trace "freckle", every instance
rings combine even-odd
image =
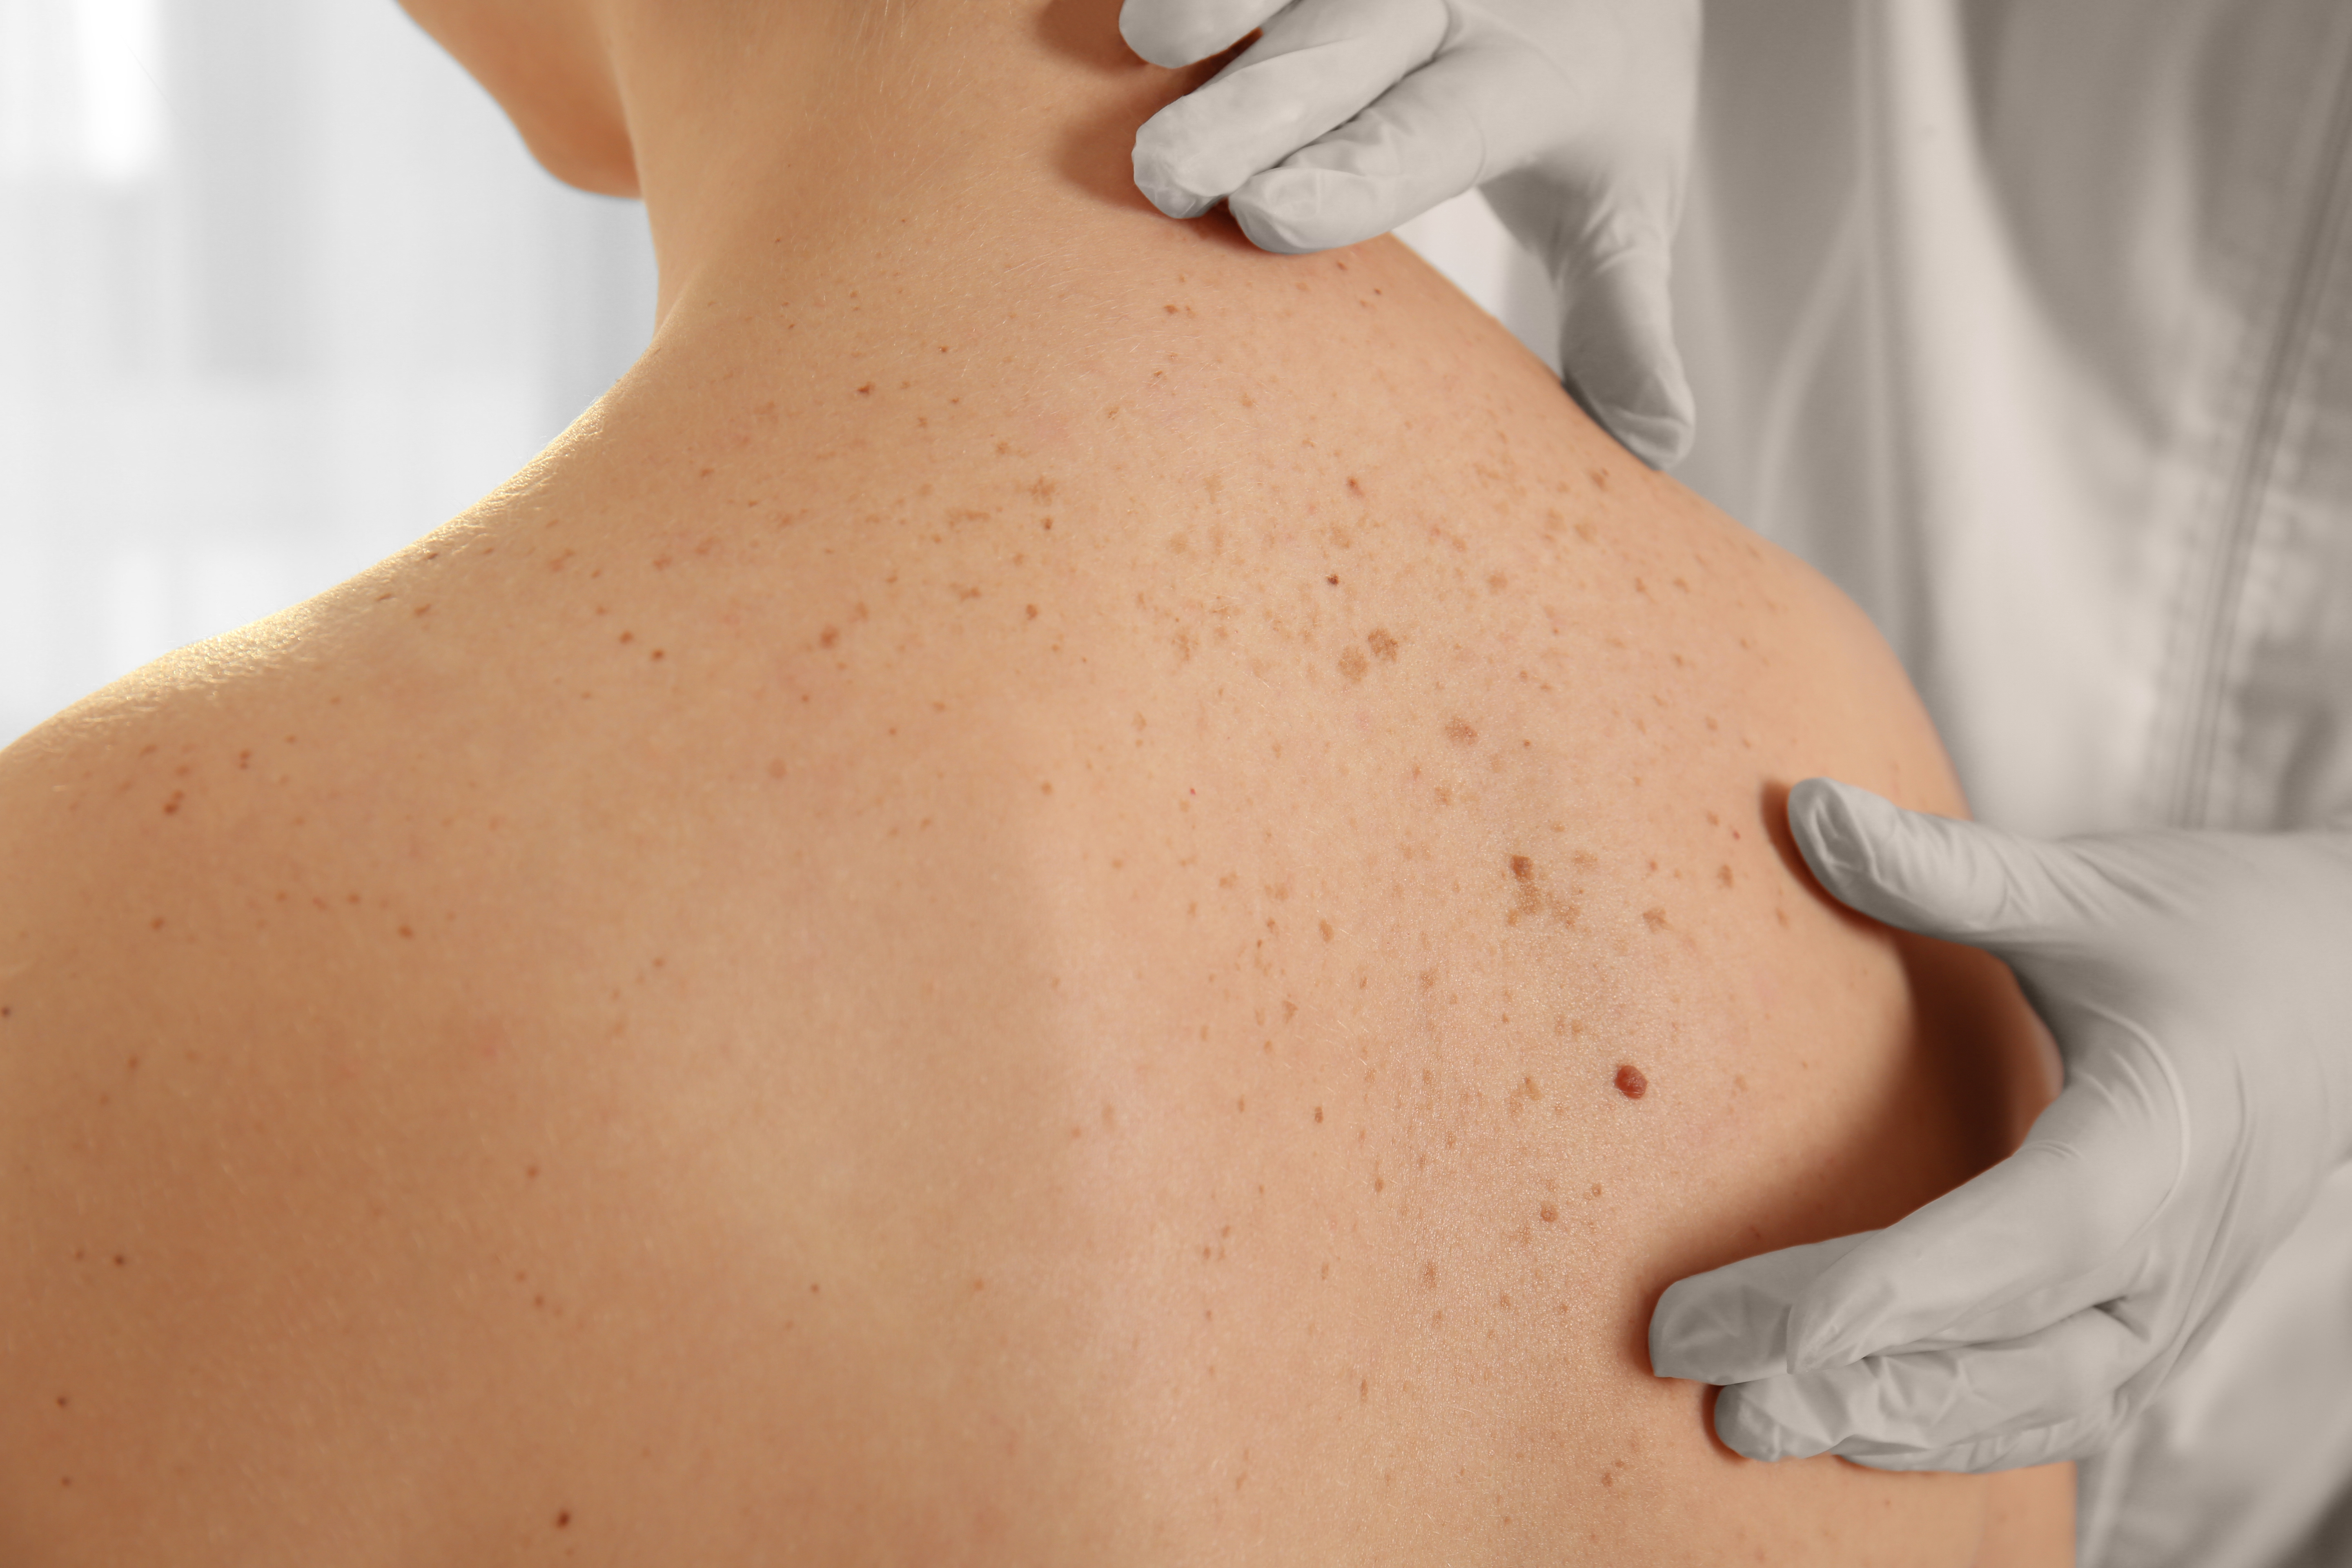
[[[1038,608],[1034,604],[1025,605],[1025,618],[1034,620],[1038,615]]]
[[[1383,1176],[1376,1174],[1373,1185],[1376,1193],[1383,1192],[1385,1187],[1385,1181]]]
[[[161,930],[166,922],[163,917],[158,916],[151,921],[151,930]]]
[[[184,792],[175,791],[162,808],[163,815],[175,815],[184,798]]]
[[[1546,1201],[1540,1206],[1538,1212],[1540,1219],[1547,1223],[1555,1223],[1558,1218],[1558,1211],[1555,1203]]]
[[[1589,470],[1588,477],[1596,488],[1604,491],[1608,490],[1610,477],[1608,471],[1601,468],[1595,468]]]
[[[874,389],[873,384],[869,383],[860,386],[856,390],[858,395],[870,395]]]
[[[1044,795],[1051,795],[1054,792],[1052,784],[1048,781],[1041,784],[1041,791]]]
[[[649,657],[650,660],[657,661],[663,659],[666,656],[666,650],[660,649],[655,649]]]
[[[571,1521],[571,1516],[568,1510],[559,1511],[555,1522],[556,1529],[567,1528]]]
[[[1654,931],[1670,928],[1666,913],[1663,907],[1655,907],[1643,911],[1643,918]]]
[[[1103,1126],[1108,1129],[1116,1127],[1116,1115],[1115,1105],[1107,1101],[1102,1107],[1101,1119]]]
[[[408,925],[404,925],[398,928],[398,934],[403,938],[413,938],[414,934],[413,931]]]
[[[1721,885],[1727,889],[1734,886],[1735,879],[1731,868],[1727,864],[1718,867],[1717,879]]]
[[[113,1266],[121,1267],[127,1264],[126,1255],[117,1254],[112,1257]]]
[[[1638,1100],[1643,1097],[1648,1087],[1645,1076],[1636,1067],[1626,1063],[1618,1068],[1614,1077],[1615,1087],[1626,1099]]]
[[[813,1282],[809,1288],[811,1295],[816,1295],[821,1293],[821,1285]]]
[[[819,638],[820,647],[828,648],[833,647],[838,642],[839,633],[837,626],[827,626],[822,628]]]
[[[1337,660],[1338,668],[1349,682],[1360,682],[1369,669],[1368,662],[1362,654],[1352,647],[1342,651]]]
[[[625,631],[617,640],[622,644],[627,644],[634,641],[634,631]]]
[[[1519,881],[1527,881],[1531,879],[1533,868],[1530,858],[1523,855],[1516,855],[1510,858],[1509,866],[1513,877]]]
[[[1319,922],[1319,928],[1322,938],[1327,942],[1332,941],[1334,934],[1334,929],[1328,920]]]
[[[1477,738],[1477,731],[1463,719],[1456,717],[1448,721],[1444,731],[1447,738],[1458,745],[1468,746],[1474,744]]]

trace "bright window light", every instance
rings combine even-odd
[[[165,108],[159,74],[163,64],[159,0],[0,0],[0,178],[75,178],[116,183],[152,174],[162,157]]]

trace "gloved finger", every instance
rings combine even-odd
[[[1654,1374],[1717,1384],[1742,1383],[1787,1373],[1788,1311],[1823,1270],[1864,1241],[1871,1232],[1779,1250],[1675,1281],[1665,1289],[1653,1313],[1648,1336]]]
[[[1134,149],[1136,184],[1163,213],[1175,217],[1197,216],[1247,181],[1349,120],[1436,53],[1445,36],[1449,19],[1442,0],[1299,0],[1270,24],[1263,37],[1201,88],[1164,107],[1139,130]]]
[[[1759,1380],[1727,1388],[1717,1401],[1716,1426],[1726,1445],[1751,1458],[1775,1460],[1832,1452],[1850,1458],[1899,1458],[1908,1452],[1948,1449],[2053,1426],[2105,1405],[2158,1348],[2105,1311],[2092,1307],[2016,1341],[1883,1356],[1813,1373]]]
[[[2067,1087],[2036,1120],[2022,1147],[1995,1166],[1859,1243],[1823,1269],[1789,1311],[1788,1365],[1795,1373],[1841,1366],[1892,1351],[2013,1338],[2129,1291],[2135,1283],[2139,1240],[2180,1181],[2187,1147],[2178,1087],[2156,1056],[2118,1025],[2084,1031]]]
[[[1228,47],[1289,4],[1291,0],[1125,0],[1120,16],[1120,31],[1129,47],[1142,58],[1160,67],[1173,68],[1206,59]]]
[[[1564,378],[1588,413],[1633,455],[1655,470],[1673,467],[1687,454],[1695,434],[1695,403],[1673,335],[1669,289],[1669,246],[1663,234],[1633,237],[1621,245],[1599,244],[1584,252],[1562,294],[1561,362]]]
[[[1987,1473],[2089,1458],[2110,1447],[2133,1410],[2126,1394],[2118,1391],[2072,1418],[2020,1431],[2003,1431],[1941,1448],[1915,1448],[1894,1445],[1851,1446],[1839,1455],[1858,1465],[1892,1471],[1947,1471]]]
[[[2151,1162],[2147,1140],[2101,1130],[2097,1123],[2137,1125],[2138,1107],[2120,1110],[2087,1073],[2038,1120],[2027,1144],[2008,1160],[1889,1227],[1748,1258],[1670,1284],[1651,1317],[1649,1345],[1654,1374],[1727,1384],[1853,1363],[1864,1356],[2020,1337],[2118,1293],[2128,1283],[2128,1243],[2168,1194],[2179,1166]]]
[[[1656,468],[1670,467],[1686,455],[1695,429],[1694,401],[1673,334],[1670,286],[1673,216],[1656,212],[1624,190],[1600,194],[1569,185],[1547,169],[1532,167],[1499,175],[1481,186],[1490,205],[1510,233],[1547,264],[1562,306],[1559,348],[1563,384],[1583,410],[1642,460]]]
[[[1228,207],[1251,240],[1270,252],[1299,254],[1359,243],[1386,232],[1505,169],[1530,153],[1523,104],[1558,96],[1559,81],[1537,54],[1500,47],[1456,48],[1403,78],[1367,107],[1234,190]]]
[[[1906,811],[1867,791],[1832,779],[1804,779],[1790,791],[1788,810],[1792,836],[1817,879],[1843,903],[1889,925],[2000,952],[2108,919],[2115,903],[2115,889],[2091,860],[2062,843],[2032,840],[1974,823]]]

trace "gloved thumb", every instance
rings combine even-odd
[[[1644,241],[1599,261],[1563,291],[1560,349],[1563,382],[1585,411],[1652,469],[1669,469],[1687,455],[1695,435],[1695,403],[1673,335],[1665,246]]]
[[[1816,879],[1839,901],[1884,923],[1933,938],[1964,942],[1999,952],[2005,947],[2029,945],[2059,931],[2097,921],[2112,888],[2081,856],[2064,844],[2029,839],[1975,823],[1907,811],[1869,792],[1828,778],[1801,781],[1790,792],[1787,812],[1793,838]]]
[[[1670,279],[1672,223],[1642,206],[1566,185],[1547,170],[1528,167],[1486,181],[1481,190],[1505,227],[1546,267],[1561,304],[1560,354],[1563,384],[1586,413],[1652,468],[1669,468],[1687,455],[1695,432],[1695,404],[1673,332]]]

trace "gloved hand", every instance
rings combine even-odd
[[[1671,1285],[1652,1317],[1649,1346],[1657,1373],[1722,1384],[1715,1423],[1726,1444],[1757,1459],[1836,1453],[1875,1468],[1986,1471],[2085,1457],[2102,1450],[2149,1399],[2305,1213],[2322,1177],[2352,1152],[2352,835],[2147,831],[2041,841],[1904,810],[1857,788],[1816,778],[1791,791],[1789,820],[1802,854],[1826,889],[1854,909],[1898,928],[1983,948],[2006,960],[2060,1046],[2067,1081],[2014,1156],[1885,1229],[1747,1259]]]
[[[1264,36],[1200,89],[1163,109],[1139,130],[1133,153],[1138,187],[1171,217],[1196,217],[1223,197],[1250,240],[1266,249],[1293,255],[1360,243],[1477,185],[1510,232],[1546,265],[1562,301],[1561,355],[1570,391],[1620,441],[1651,467],[1670,467],[1689,449],[1693,403],[1672,332],[1667,278],[1692,130],[1700,36],[1698,0],[1125,0],[1121,32],[1140,57],[1171,68],[1210,57],[1264,24]]]

